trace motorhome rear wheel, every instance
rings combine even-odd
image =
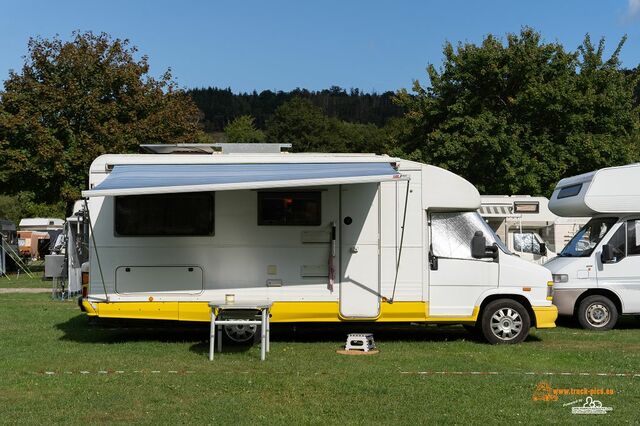
[[[521,304],[514,300],[506,299],[498,299],[488,304],[484,309],[482,313],[481,325],[483,334],[487,341],[492,344],[512,344],[522,342],[528,336],[530,328],[530,318],[528,312]]]
[[[578,311],[578,317],[580,325],[586,329],[604,331],[612,329],[618,321],[618,312],[616,306],[610,299],[605,296],[597,295],[593,295],[585,298],[580,304]]]

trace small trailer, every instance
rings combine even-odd
[[[556,258],[546,263],[546,267],[552,272],[556,290],[553,300],[561,315],[576,317],[584,328],[596,330],[607,330],[614,327],[620,314],[640,314],[640,184],[640,163],[624,166],[607,168],[559,180],[548,206],[555,214],[568,217],[593,216],[591,220],[581,228]]]
[[[561,218],[550,211],[548,206],[549,200],[545,197],[535,197],[527,195],[482,195],[479,212],[489,225],[505,243],[509,249],[523,258],[538,264],[542,264],[556,256],[582,226],[587,222],[590,218]]]
[[[90,277],[80,304],[88,315],[101,317],[201,321],[210,321],[209,302],[232,296],[237,302],[261,300],[271,303],[271,322],[385,322],[463,324],[474,328],[492,343],[516,343],[525,339],[531,327],[552,328],[558,312],[551,303],[552,285],[550,271],[514,256],[479,215],[480,197],[475,187],[461,177],[437,167],[383,155],[287,153],[274,144],[228,145],[219,153],[210,145],[166,145],[147,147],[153,154],[103,155],[95,159],[90,168],[89,189],[85,191],[90,229]],[[244,335],[232,327],[224,329],[229,337]]]

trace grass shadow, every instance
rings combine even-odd
[[[80,314],[54,326],[63,333],[59,340],[88,344],[114,344],[145,341],[179,343],[192,342],[191,351],[200,354],[209,353],[209,323],[148,320],[100,319],[90,318]],[[344,344],[348,333],[373,333],[377,342],[443,342],[466,341],[479,344],[486,344],[482,339],[470,333],[459,325],[444,326],[400,324],[360,323],[318,323],[314,324],[271,324],[271,341],[287,343],[328,343]],[[258,335],[253,341],[242,344],[230,341],[225,337],[223,341],[223,352],[235,353],[248,351],[253,343],[260,340]],[[541,341],[536,335],[530,335],[526,341],[531,342]]]

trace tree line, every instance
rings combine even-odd
[[[395,92],[373,93],[365,93],[356,88],[348,90],[337,86],[333,86],[328,89],[317,91],[311,91],[299,88],[288,92],[265,90],[260,92],[254,91],[250,93],[233,93],[231,88],[224,88],[212,87],[191,89],[187,91],[203,114],[202,124],[206,132],[222,132],[224,127],[236,118],[245,115],[253,116],[256,127],[264,129],[268,120],[274,113],[276,109],[286,102],[296,98],[308,100],[313,105],[321,109],[327,115],[344,121],[382,126],[390,117],[398,117],[403,114],[403,110],[398,104],[394,102]]]
[[[414,79],[412,88],[378,94],[334,87],[320,91],[295,90],[290,92],[269,91],[234,94],[231,89],[209,88],[186,90],[177,87],[169,71],[155,78],[150,75],[147,58],[126,40],[114,39],[107,34],[75,33],[70,40],[32,38],[24,65],[20,72],[11,72],[0,95],[0,217],[60,211],[85,189],[90,162],[101,153],[138,152],[138,144],[221,141],[293,143],[293,151],[384,153],[441,166],[467,178],[483,193],[549,195],[560,177],[640,160],[640,124],[637,69],[624,69],[619,59],[625,38],[606,56],[604,39],[594,43],[588,35],[576,49],[569,49],[557,42],[546,42],[538,31],[526,27],[503,38],[488,35],[479,43],[445,43],[442,62],[427,67],[426,82]],[[13,202],[25,206],[21,212],[8,208]]]

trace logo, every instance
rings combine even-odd
[[[594,414],[601,415],[613,410],[613,407],[604,407],[601,402],[601,401],[593,399],[590,395],[585,400],[585,402],[582,407],[572,407],[571,414],[581,414],[579,415],[588,414]]]
[[[548,382],[544,381],[540,381],[537,385],[532,397],[533,401],[558,401],[558,395],[553,393],[553,390]]]

